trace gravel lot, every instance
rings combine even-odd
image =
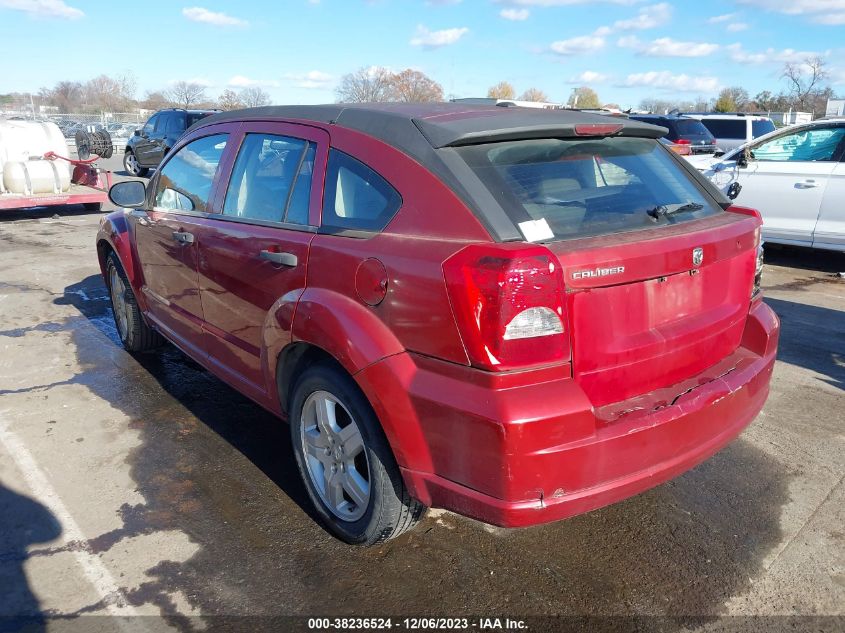
[[[791,627],[841,631],[845,621],[845,281],[831,274],[845,269],[845,255],[768,248],[764,279],[767,300],[783,319],[783,334],[770,398],[762,414],[737,441],[685,476],[629,500],[561,523],[515,531],[495,528],[433,510],[416,531],[369,551],[347,547],[330,537],[313,519],[294,468],[285,426],[168,346],[163,352],[134,358],[119,347],[92,242],[100,215],[70,208],[5,213],[0,221],[0,615],[142,614],[171,616],[159,622],[184,630],[202,630],[207,621],[183,616],[262,615],[609,616],[840,616],[813,620],[764,617],[752,628]],[[645,629],[690,630],[738,620],[643,620]],[[105,165],[121,171],[118,155]]]

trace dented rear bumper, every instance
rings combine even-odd
[[[595,409],[571,377],[547,372],[504,377],[405,354],[395,355],[362,371],[357,378],[378,411],[411,493],[426,505],[445,508],[498,526],[517,527],[558,520],[595,509],[641,492],[682,473],[711,456],[740,433],[758,414],[767,398],[780,326],[772,310],[760,301],[751,308],[740,348],[716,365],[684,382],[621,402]]]

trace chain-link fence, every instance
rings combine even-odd
[[[107,131],[112,140],[113,151],[122,153],[130,136],[146,122],[148,116],[135,113],[111,113],[89,114],[77,113],[55,114],[38,114],[33,116],[31,112],[21,112],[7,111],[0,113],[0,118],[45,121],[50,121],[56,123],[67,140],[68,145],[71,150],[75,149],[75,140],[77,132],[95,132],[103,130]]]

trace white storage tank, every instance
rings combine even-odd
[[[37,193],[58,193],[67,191],[70,187],[71,173],[71,164],[63,160],[43,160],[43,156],[50,151],[67,159],[69,155],[65,138],[56,124],[51,122],[0,120],[0,193],[30,194]]]

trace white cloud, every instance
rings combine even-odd
[[[279,87],[280,83],[275,80],[267,80],[253,79],[240,75],[235,75],[229,80],[227,85],[231,87],[243,88],[252,87]]]
[[[737,0],[742,4],[758,7],[767,11],[780,13],[788,15],[804,16],[813,22],[828,25],[838,25],[845,24],[845,0]]]
[[[183,16],[192,21],[220,26],[233,26],[240,27],[248,25],[248,21],[233,17],[221,12],[214,12],[201,7],[190,7],[181,9]]]
[[[606,82],[609,76],[598,72],[588,70],[570,78],[568,83],[575,84],[597,84]]]
[[[499,16],[507,20],[516,21],[523,21],[527,19],[530,15],[530,11],[527,9],[522,9],[506,8],[501,10]]]
[[[85,15],[83,11],[74,7],[69,6],[62,0],[0,0],[0,8],[4,8],[21,11],[33,16],[42,17],[55,17],[71,19],[78,19]]]
[[[518,6],[549,7],[570,6],[584,4],[594,4],[601,2],[610,4],[627,5],[635,4],[642,0],[497,0],[506,4]]]
[[[651,71],[642,73],[636,73],[628,75],[623,85],[625,87],[647,87],[671,91],[713,93],[719,88],[719,81],[716,77],[700,76],[690,76],[686,74],[676,75],[668,71]]]
[[[453,44],[459,40],[470,30],[466,27],[445,29],[435,31],[431,31],[426,27],[418,24],[415,36],[409,41],[410,45],[431,49]]]
[[[828,72],[831,85],[845,85],[845,67],[841,68],[830,68]]]
[[[597,36],[581,36],[554,42],[550,46],[551,51],[557,54],[566,56],[584,54],[596,52],[604,48],[605,44],[605,39]]]
[[[294,82],[294,85],[299,88],[310,89],[324,89],[330,87],[335,80],[334,76],[317,70],[304,73],[288,73],[284,75],[284,79]]]
[[[735,13],[727,13],[729,14],[724,14],[712,17],[707,20],[708,23],[713,24],[717,24],[727,22],[735,18],[738,15]]]
[[[739,32],[747,30],[750,26],[746,23],[739,22],[735,22],[730,24],[725,29],[729,32]]]
[[[619,39],[617,43],[620,47],[633,48],[639,55],[655,57],[684,57],[689,58],[706,56],[718,51],[719,45],[711,43],[677,41],[667,37],[656,39],[650,42],[643,42],[634,36],[626,36]]]
[[[750,52],[745,50],[739,43],[727,46],[731,59],[736,62],[747,64],[760,64],[771,63],[775,64],[792,63],[800,63],[809,58],[820,56],[827,56],[831,51],[826,51],[821,53],[810,51],[801,51],[789,48],[779,50],[771,48],[758,52]]]
[[[645,30],[652,29],[665,24],[670,21],[672,13],[672,6],[666,2],[644,7],[640,9],[638,15],[633,18],[615,21],[611,28],[615,31],[638,30]]]

